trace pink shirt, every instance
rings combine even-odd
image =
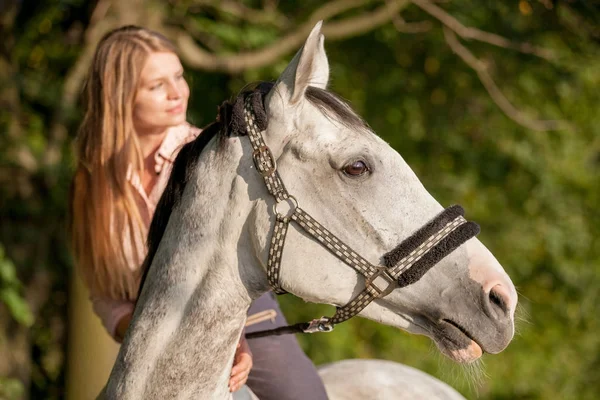
[[[185,123],[169,129],[161,145],[154,155],[155,164],[154,168],[159,178],[149,194],[145,192],[139,175],[129,168],[127,172],[127,179],[137,191],[138,195],[137,202],[146,230],[149,226],[158,202],[168,182],[173,163],[179,151],[184,145],[197,137],[201,133],[200,129],[187,123]],[[92,293],[91,298],[94,310],[111,336],[115,339],[117,323],[125,316],[134,310],[134,302],[130,301],[99,296]],[[139,254],[133,254],[133,246],[129,246],[130,260],[130,268],[134,270],[139,268],[145,256],[145,238],[138,234],[134,239],[136,243],[135,248],[140,249]]]

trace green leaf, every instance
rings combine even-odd
[[[0,290],[0,300],[5,303],[14,319],[18,322],[28,327],[32,326],[34,321],[34,317],[26,301],[21,297],[16,289],[9,287]]]
[[[16,273],[16,270],[13,263],[9,260],[3,258],[2,255],[3,255],[0,251],[0,285],[7,286],[18,285],[19,283]]]
[[[18,379],[10,378],[0,377],[0,399],[4,399],[8,400],[19,399],[24,396],[24,388],[22,383]]]

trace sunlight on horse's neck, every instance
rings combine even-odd
[[[252,278],[250,259],[242,261],[241,257],[251,257],[248,246],[246,221],[252,205],[249,199],[248,184],[257,186],[258,178],[250,167],[251,160],[240,143],[245,139],[231,138],[221,144],[217,137],[204,151],[186,189],[180,205],[173,212],[139,300],[137,311],[114,368],[109,393],[123,399],[162,398],[229,398],[228,383],[234,354],[252,298],[261,294],[254,288],[249,295],[248,280]]]
[[[238,176],[237,170],[241,164],[251,161],[242,159],[239,139],[229,139],[220,151],[203,155],[197,168],[198,184],[188,188],[188,195],[189,208],[182,207],[184,220],[195,220],[189,231],[201,232],[201,237],[197,237],[197,247],[186,268],[196,269],[198,278],[191,301],[199,305],[194,311],[182,316],[182,323],[193,325],[198,339],[207,345],[197,346],[198,341],[192,338],[180,340],[183,346],[188,346],[197,352],[196,357],[202,360],[203,378],[208,386],[217,382],[219,390],[226,389],[232,363],[232,357],[239,339],[251,298],[245,285],[243,269],[247,262],[239,258],[244,252],[239,250],[242,240],[244,224],[251,207],[244,179]],[[210,394],[216,398],[220,398],[214,393]],[[214,143],[215,148],[221,147]],[[201,255],[199,260],[196,255]]]

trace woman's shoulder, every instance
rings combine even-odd
[[[196,138],[202,131],[202,129],[195,126],[191,124],[186,122],[186,123],[188,126],[188,130],[189,136],[191,139],[192,140]]]
[[[168,160],[172,161],[180,149],[186,144],[194,140],[201,133],[201,129],[187,122],[181,124],[170,128],[168,133],[156,154]]]
[[[170,129],[172,129],[167,138],[167,140],[173,141],[176,146],[184,144],[196,138],[200,134],[202,130],[188,122],[185,122]]]

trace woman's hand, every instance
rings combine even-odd
[[[252,354],[248,344],[243,334],[238,344],[234,358],[234,364],[231,373],[231,377],[229,383],[230,392],[234,392],[240,389],[247,381],[252,365]]]

